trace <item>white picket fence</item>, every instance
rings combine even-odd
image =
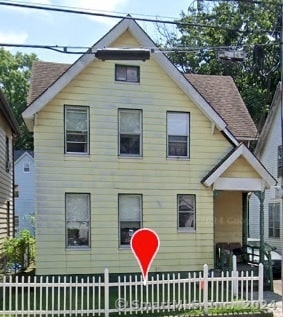
[[[110,313],[127,314],[134,314],[138,312],[167,312],[181,310],[197,309],[201,308],[206,312],[210,306],[221,307],[241,303],[247,305],[260,305],[263,301],[263,267],[260,263],[258,276],[254,276],[253,272],[222,272],[216,276],[213,273],[209,274],[208,266],[204,265],[203,272],[195,273],[188,273],[185,278],[178,274],[161,274],[151,278],[144,284],[141,276],[118,276],[115,281],[109,281],[109,271],[105,269],[104,276],[96,277],[73,278],[65,276],[61,277],[17,277],[7,276],[0,285],[0,315],[7,316],[86,316],[103,315],[108,317]]]

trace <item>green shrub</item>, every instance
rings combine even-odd
[[[4,252],[6,260],[6,267],[9,267],[15,264],[19,264],[22,271],[27,268],[31,262],[35,261],[35,240],[30,234],[29,230],[22,230],[19,234],[19,236],[14,238],[6,238],[4,242]]]

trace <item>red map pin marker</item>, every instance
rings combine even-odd
[[[130,242],[132,251],[136,258],[140,267],[143,277],[144,281],[144,285],[146,284],[148,272],[150,268],[152,262],[155,256],[158,251],[160,243],[159,238],[155,231],[146,228],[142,228],[134,232]]]

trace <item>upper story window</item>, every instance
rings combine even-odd
[[[178,157],[189,158],[189,113],[177,112],[168,112],[167,115],[167,157]]]
[[[65,205],[66,203],[66,248],[79,247],[90,247],[90,194],[84,193],[67,193],[65,198],[66,200]]]
[[[80,153],[89,154],[89,107],[83,106],[65,106],[65,153]]]
[[[139,66],[118,65],[115,65],[115,81],[129,82],[138,83],[140,82],[140,70]]]
[[[142,156],[142,110],[119,109],[119,155],[124,156]]]
[[[278,174],[277,172],[278,176],[276,177],[280,178],[278,177],[283,177],[283,150],[282,145],[279,145],[278,148],[278,165],[277,163],[278,169]]]
[[[269,211],[269,228],[268,226],[269,234],[269,238],[280,238],[280,203],[269,203],[268,207]]]
[[[181,231],[193,231],[195,230],[196,220],[196,210],[195,195],[185,195],[179,194],[181,195],[177,195],[178,221],[178,230]]]
[[[25,164],[24,162],[24,166],[23,169],[24,167],[24,172],[27,173],[31,172],[30,171],[30,165],[27,161]]]
[[[120,246],[130,245],[130,241],[132,236],[135,231],[141,228],[142,212],[142,195],[138,194],[119,194],[119,220],[120,242]]]

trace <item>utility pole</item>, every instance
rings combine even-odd
[[[280,51],[281,49],[280,56],[281,77],[280,94],[281,98],[280,99],[280,108],[281,114],[280,112],[281,118],[281,160],[283,160],[283,0],[281,0],[281,23],[280,44]],[[280,232],[281,240],[280,238],[281,244],[281,284],[282,304],[282,317],[283,315],[283,231],[283,195],[282,195],[281,200],[281,225]],[[283,176],[281,173],[281,179],[280,177],[281,185],[280,183],[281,189],[281,193],[282,193],[283,185]]]

